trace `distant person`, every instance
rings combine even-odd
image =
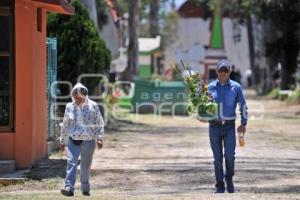
[[[166,70],[164,74],[164,75],[167,81],[168,80],[169,81],[173,80],[174,69],[173,65],[170,65]]]
[[[279,86],[280,74],[280,69],[278,68],[274,68],[276,69],[272,72],[271,77],[272,75],[272,87],[274,88]]]
[[[252,70],[251,69],[247,69],[245,73],[246,75],[247,83],[248,87],[252,87]]]
[[[75,184],[78,159],[81,155],[80,170],[80,178],[82,194],[85,196],[90,196],[90,186],[89,179],[92,160],[96,144],[100,150],[103,144],[104,126],[104,122],[97,104],[88,98],[88,89],[80,83],[77,83],[72,90],[71,94],[73,102],[67,104],[66,106],[60,138],[61,148],[63,152],[67,144],[68,152],[67,167],[66,172],[65,187],[60,192],[65,196],[74,196]]]
[[[218,105],[219,109],[218,115],[213,120],[209,120],[209,133],[210,143],[214,159],[214,166],[216,185],[215,183],[216,193],[224,193],[225,187],[224,179],[225,179],[227,191],[234,194],[235,190],[233,180],[235,169],[235,159],[236,137],[235,122],[236,124],[236,107],[239,102],[241,120],[237,130],[240,133],[246,133],[247,117],[247,108],[242,89],[239,83],[229,79],[229,77],[231,70],[231,64],[226,60],[221,60],[218,64],[216,69],[217,79],[211,82],[208,86],[208,90],[212,97]],[[225,174],[223,168],[223,159],[225,156],[225,165],[226,169]]]
[[[235,81],[241,84],[241,75],[240,70],[235,68],[235,65],[232,65],[231,72],[229,76],[231,80]]]
[[[236,69],[235,79],[237,80],[234,80],[240,84],[241,84],[241,77],[242,79],[241,74],[239,69],[237,71]]]
[[[236,80],[236,74],[237,76],[236,72],[235,65],[232,65],[231,70],[231,72],[229,76],[231,80],[237,81]]]

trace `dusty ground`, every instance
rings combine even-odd
[[[246,147],[236,147],[236,174],[234,178],[237,192],[233,194],[214,194],[214,178],[212,154],[209,144],[207,129],[207,124],[183,117],[175,118],[168,116],[157,117],[150,115],[131,116],[133,123],[120,123],[117,130],[110,131],[106,135],[104,150],[96,151],[92,168],[92,196],[88,199],[300,199],[300,106],[288,106],[282,102],[271,100],[254,100],[250,92],[248,100],[250,117],[246,138]],[[0,187],[0,199],[49,199],[53,198],[60,199],[59,189],[62,185],[65,160],[61,154],[54,154],[49,161],[42,162],[29,174],[35,179],[19,185]],[[75,198],[82,199],[82,197],[78,189]]]

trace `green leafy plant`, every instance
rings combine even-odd
[[[184,64],[183,66],[183,70],[180,70],[178,66],[176,66],[176,70],[179,72],[181,71],[182,78],[189,92],[188,105],[187,111],[189,115],[196,113],[198,118],[202,120],[209,120],[214,118],[215,117],[218,110],[218,105],[213,99],[211,95],[209,94],[207,85],[204,82],[200,77],[200,74],[196,73],[197,74],[192,74],[191,71],[184,67]]]
[[[300,90],[298,90],[294,91],[289,97],[288,95],[287,102],[289,104],[300,104]]]
[[[267,97],[274,99],[278,99],[279,97],[280,88],[273,88],[267,95]]]

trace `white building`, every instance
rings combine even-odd
[[[165,62],[164,69],[166,70],[171,65],[176,63],[180,64],[180,58],[195,71],[202,73],[204,73],[204,65],[202,64],[207,52],[207,48],[210,46],[211,34],[212,14],[208,9],[203,6],[193,4],[191,1],[187,1],[179,7],[177,11],[180,17],[179,17],[176,36],[176,40],[167,46],[164,53],[165,57]],[[236,66],[236,69],[240,71],[242,76],[242,84],[246,86],[246,70],[251,68],[250,67],[249,46],[248,41],[247,27],[238,23],[236,19],[232,19],[223,15],[222,21],[223,41],[223,44],[226,56],[229,61]]]

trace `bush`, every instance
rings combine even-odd
[[[278,99],[279,98],[279,94],[280,88],[273,88],[267,95],[267,97],[274,99]]]
[[[62,15],[52,13],[48,15],[48,20],[47,29],[49,37],[56,37],[58,42],[58,80],[65,81],[70,81],[74,85],[76,82],[79,75],[86,73],[104,73],[109,68],[111,59],[110,52],[103,41],[100,37],[95,26],[90,18],[87,10],[79,0],[72,0],[71,5],[75,7],[76,14],[72,16]],[[84,83],[89,89],[93,90],[99,85],[99,80],[89,80],[89,83]],[[66,90],[62,88],[62,94],[66,94]]]
[[[300,104],[300,90],[297,90],[293,92],[287,99],[287,103],[290,104]]]

